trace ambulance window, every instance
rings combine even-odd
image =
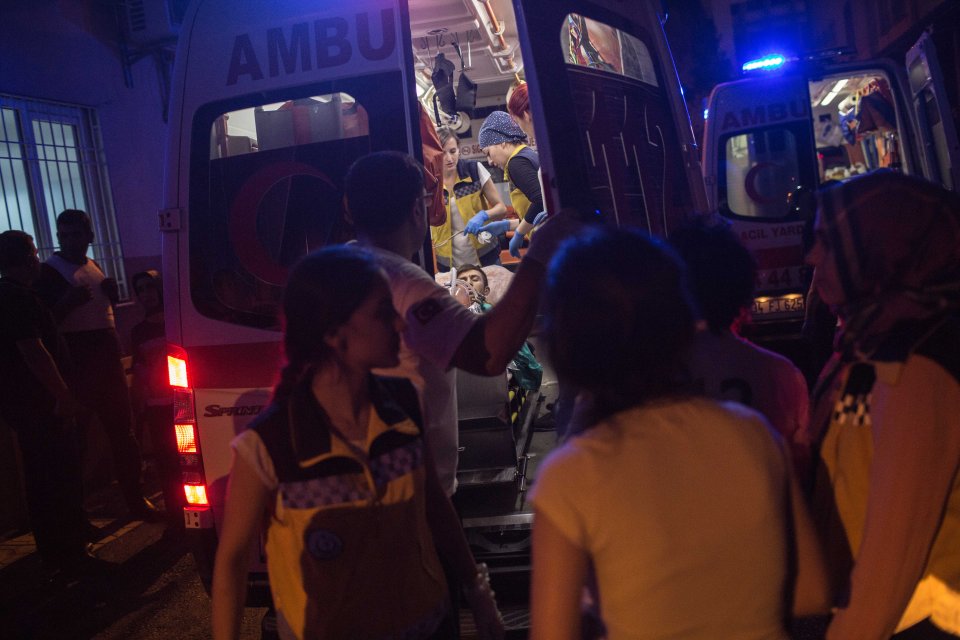
[[[731,136],[725,139],[720,176],[720,189],[721,209],[726,213],[753,218],[781,218],[790,214],[790,197],[798,187],[805,182],[801,177],[797,134],[788,128],[769,128]]]
[[[568,14],[561,29],[561,43],[566,63],[617,74],[641,81],[654,86],[658,86],[654,65],[649,50],[641,40],[616,28],[577,14]]]
[[[690,210],[689,189],[672,107],[653,47],[646,45],[651,39],[641,26],[627,22],[613,26],[578,14],[568,14],[563,21],[560,35],[561,53],[577,126],[570,136],[579,139],[579,157],[584,159],[589,195],[581,195],[584,204],[611,223],[620,226],[636,226],[658,235],[669,235],[668,222],[677,218],[672,212]]]
[[[896,103],[885,74],[878,71],[852,75],[834,76],[810,81],[811,108],[815,119],[815,136],[820,181],[842,180],[883,168],[903,169],[900,137],[897,125]]]
[[[216,119],[211,130],[211,159],[233,156],[264,150],[286,148],[319,142],[365,136],[369,133],[367,111],[345,92],[327,95],[310,97],[253,107],[224,114]]]
[[[403,78],[397,71],[296,88],[236,97],[201,107],[193,118],[189,221],[190,294],[197,311],[210,318],[244,326],[277,329],[283,289],[290,267],[306,252],[354,238],[343,211],[342,181],[352,161],[375,149],[406,149],[408,124],[401,98],[392,101],[388,96],[402,96]]]

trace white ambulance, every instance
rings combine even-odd
[[[804,299],[810,277],[803,263],[804,225],[813,217],[813,192],[826,181],[841,180],[886,167],[922,176],[953,189],[960,183],[960,148],[930,37],[926,33],[907,55],[906,67],[882,59],[863,63],[834,64],[822,59],[792,59],[784,55],[771,55],[744,65],[746,78],[716,86],[708,100],[703,152],[703,170],[710,207],[732,223],[733,229],[755,256],[758,266],[753,318],[758,327],[783,331],[784,321],[795,330],[804,313]]]
[[[165,203],[160,213],[170,378],[176,393],[175,419],[187,504],[185,516],[201,575],[208,586],[231,460],[230,442],[269,403],[282,361],[279,310],[287,271],[306,252],[351,238],[342,211],[342,179],[352,162],[368,152],[391,149],[421,155],[418,96],[427,100],[432,114],[430,67],[441,52],[476,84],[476,101],[440,118],[475,136],[486,110],[503,107],[506,91],[519,75],[529,83],[548,212],[569,206],[614,224],[634,224],[664,236],[689,213],[706,207],[697,152],[671,57],[653,2],[602,0],[438,0],[354,0],[350,2],[280,2],[273,0],[196,0],[186,16],[178,48],[171,105]],[[250,604],[268,602],[262,549],[252,549]],[[431,268],[429,237],[425,237],[422,265]]]

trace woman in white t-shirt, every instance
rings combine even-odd
[[[438,269],[444,271],[466,264],[485,266],[500,263],[500,248],[498,235],[479,233],[487,223],[503,219],[507,212],[488,170],[480,162],[460,160],[459,142],[454,130],[448,127],[440,127],[437,132],[443,148],[443,178],[444,200],[447,215],[443,225],[430,227]]]
[[[552,264],[547,288],[547,338],[551,359],[560,380],[580,390],[574,420],[576,434],[549,456],[539,470],[532,498],[536,512],[533,538],[532,639],[581,638],[581,593],[591,569],[595,574],[595,598],[608,640],[627,638],[785,639],[787,617],[828,611],[825,572],[810,522],[791,472],[785,445],[759,413],[732,403],[720,403],[686,393],[681,358],[693,337],[695,312],[682,283],[683,270],[676,258],[660,243],[639,232],[604,228],[563,246]]]

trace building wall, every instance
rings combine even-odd
[[[720,46],[738,69],[743,62],[770,53],[798,53],[809,49],[809,6],[805,0],[702,0],[712,15],[720,40]]]
[[[21,97],[69,103],[95,108],[98,115],[120,238],[128,275],[147,267],[159,265],[160,241],[156,223],[156,213],[161,203],[166,129],[158,75],[152,59],[148,57],[130,65],[132,87],[126,86],[118,45],[118,29],[113,3],[91,0],[4,0],[0,30],[0,92]]]
[[[113,3],[100,0],[1,0],[0,23],[0,93],[31,99],[69,103],[95,109],[98,115],[111,192],[127,276],[160,264],[160,239],[156,221],[162,197],[166,127],[157,70],[149,57],[130,65],[131,86],[126,86],[118,43],[118,27]],[[0,478],[0,533],[23,526],[27,521],[18,481],[18,463],[12,441],[13,433],[0,423],[0,466],[7,471]],[[86,488],[97,487],[103,480],[92,476],[95,469],[109,469],[104,438],[96,431],[84,464]],[[142,316],[135,304],[122,304],[117,310],[118,331],[126,342],[132,325]]]

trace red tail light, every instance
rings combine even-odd
[[[187,526],[191,528],[206,528],[212,526],[202,461],[200,440],[197,425],[193,389],[189,386],[188,364],[186,351],[172,345],[167,357],[169,383],[173,389],[174,403],[174,425],[178,451],[180,460],[181,480],[187,504],[184,511]]]
[[[170,386],[182,388],[189,388],[186,359],[172,355],[167,356],[168,377]]]
[[[210,506],[207,498],[206,487],[204,484],[184,484],[183,486],[187,503],[193,506]]]
[[[176,435],[178,452],[182,454],[189,453],[195,454],[198,452],[196,438],[195,424],[175,424]]]

